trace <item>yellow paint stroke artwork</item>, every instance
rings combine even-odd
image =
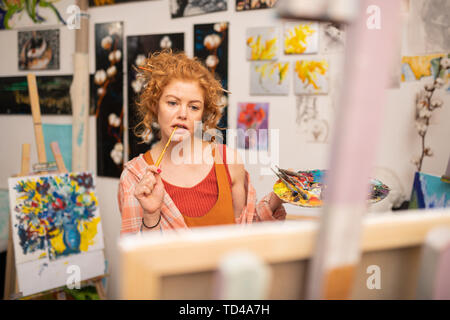
[[[276,71],[277,79],[277,85],[281,85],[286,78],[288,72],[288,68],[289,64],[288,62],[282,63],[284,62],[278,62],[276,63],[264,63],[259,66],[255,67],[255,71],[260,74],[259,75],[259,81],[262,86],[262,84],[263,79],[268,79],[272,80],[274,76],[274,75]]]
[[[277,47],[276,45],[277,41],[277,37],[265,41],[264,45],[262,44],[261,35],[257,35],[256,41],[253,36],[252,36],[247,39],[247,46],[251,48],[251,60],[269,60],[273,59],[276,55]]]
[[[325,75],[329,67],[327,61],[323,60],[319,61],[311,60],[312,61],[306,60],[297,61],[295,65],[295,71],[298,77],[304,84],[304,89],[309,85],[313,86],[316,91],[321,89],[317,84],[318,75]]]
[[[285,39],[285,53],[290,54],[299,54],[303,53],[307,49],[308,43],[308,38],[318,31],[311,28],[309,24],[301,24],[296,26],[292,29],[288,30]]]
[[[415,80],[419,80],[423,77],[427,77],[432,75],[431,70],[431,61],[436,58],[439,58],[445,56],[442,54],[432,54],[434,55],[418,56],[403,56],[401,61],[402,65],[407,64],[410,68],[415,78]],[[402,72],[401,81],[404,82],[408,80],[413,80],[411,79],[405,79],[405,72]]]

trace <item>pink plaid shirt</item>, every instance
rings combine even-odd
[[[143,213],[143,209],[134,195],[135,187],[141,179],[148,165],[142,154],[125,164],[120,178],[118,196],[119,208],[122,216],[121,231],[121,235],[132,233],[137,233],[141,231]],[[247,196],[246,203],[240,215],[236,220],[236,224],[249,224],[260,221],[265,221],[284,220],[286,216],[286,212],[282,206],[273,213],[268,204],[271,193],[268,194],[256,205],[256,192],[250,181],[249,173],[246,171],[245,186]],[[161,218],[160,225],[162,231],[176,229],[189,229],[186,224],[182,215],[166,191],[161,210]],[[152,231],[144,228],[145,231]]]

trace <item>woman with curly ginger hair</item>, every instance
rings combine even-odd
[[[139,125],[142,129],[136,134],[142,137],[152,130],[152,123],[157,123],[160,129],[160,140],[151,149],[126,163],[120,179],[118,198],[122,219],[121,234],[174,229],[238,223],[245,224],[265,220],[281,220],[285,218],[286,213],[279,198],[272,192],[267,195],[256,205],[256,194],[248,175],[237,152],[220,143],[205,141],[202,137],[206,130],[216,129],[221,116],[221,101],[224,90],[217,79],[197,59],[188,57],[183,53],[173,53],[168,50],[150,56],[139,70],[145,84],[137,103],[141,121]],[[162,152],[173,132],[173,136],[158,168],[153,162]],[[198,136],[196,128],[200,124],[202,135]]]

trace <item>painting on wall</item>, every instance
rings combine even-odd
[[[238,128],[238,148],[256,150],[268,150],[268,121],[269,103],[238,103],[237,130]]]
[[[200,24],[194,25],[194,56],[204,63],[211,73],[220,80],[222,86],[226,91],[228,87],[228,22],[217,22],[219,23],[205,24]],[[222,110],[222,116],[218,124],[219,127],[224,128],[228,128],[228,115],[227,96],[225,93],[224,99],[221,103],[224,107]],[[226,129],[220,130],[222,135],[223,143],[226,143]]]
[[[52,30],[46,30],[24,31],[18,32],[18,36],[19,70],[55,70],[59,69],[60,59],[60,46],[59,29],[54,29]]]
[[[72,110],[71,105],[70,93],[70,88],[72,81],[72,75],[57,75],[53,76],[37,76],[36,81],[38,89],[41,114],[45,115],[56,114],[71,114]],[[0,101],[3,101],[0,105],[0,114],[31,114],[31,110],[29,97],[28,86],[26,77],[0,77]]]
[[[72,114],[70,94],[70,89],[73,79],[72,75],[55,75],[53,76],[37,76],[36,81],[38,89],[41,114],[49,115],[54,114]],[[31,114],[31,110],[29,97],[28,86],[26,77],[0,77],[0,101],[3,101],[0,105],[0,114]],[[90,86],[90,115],[95,115],[95,87],[93,79],[93,75],[91,75]]]
[[[152,126],[152,132],[147,131],[147,133],[143,140],[139,138],[134,134],[134,130],[139,122],[137,111],[136,101],[145,83],[143,78],[137,76],[137,71],[133,68],[145,65],[146,57],[151,54],[169,48],[174,52],[184,51],[184,33],[174,33],[170,34],[161,34],[149,35],[127,36],[127,59],[128,81],[128,124],[129,160],[148,150],[155,143],[159,141],[158,134],[158,126]]]
[[[227,10],[227,0],[170,0],[170,9],[172,18],[176,18],[192,16],[200,15],[214,12],[225,11]]]
[[[146,1],[148,0],[89,0],[89,7],[94,7],[110,5],[121,4],[126,4],[131,2],[135,2]]]
[[[402,66],[401,75],[401,82],[412,81],[417,81],[423,78],[431,77],[436,78],[439,67],[440,59],[446,55],[444,54],[431,54],[433,55],[415,56],[403,56],[401,62]],[[446,56],[450,58],[450,54]]]
[[[53,277],[52,283],[58,282],[55,287],[66,285],[67,276],[65,264],[69,258],[76,264],[86,258],[87,254],[101,251],[104,247],[103,234],[98,202],[95,192],[95,184],[92,174],[86,172],[36,176],[19,177],[8,179],[12,230],[16,266],[18,271],[19,288],[24,291],[24,295],[42,291],[48,288],[42,287],[41,277]],[[90,274],[89,268],[104,273],[104,266],[101,271],[96,264],[104,265],[104,261],[97,259],[90,262],[91,266],[81,272],[86,275]],[[60,265],[58,273],[54,270],[56,265]]]
[[[324,97],[318,96],[302,95],[297,97],[296,104],[296,122],[299,133],[304,137],[306,142],[311,143],[327,143],[329,138],[331,114],[328,102],[330,98],[323,96]],[[328,98],[326,101],[324,98]]]
[[[95,24],[95,37],[96,71],[94,77],[95,88],[96,90],[95,96],[97,125],[97,174],[100,176],[113,177],[120,177],[123,167],[123,76],[123,62],[122,58],[123,48],[123,22],[112,22],[110,23]]]
[[[345,47],[346,34],[344,25],[342,24],[329,22],[325,23],[321,23],[320,26],[320,37],[319,35],[321,50],[325,54],[330,53],[342,52]]]
[[[278,0],[236,0],[236,11],[243,11],[261,9],[265,9],[274,7],[277,1]]]
[[[275,62],[252,62],[250,65],[250,94],[255,95],[287,95],[289,92],[289,62],[283,61],[277,61]]]
[[[259,28],[248,28],[246,33],[247,59],[250,60],[273,60],[278,59],[279,37],[279,33],[278,28],[272,27],[261,27]]]
[[[294,73],[294,92],[296,95],[311,94],[327,94],[329,90],[329,65],[327,60],[323,59],[324,60],[300,60],[295,62]]]
[[[311,54],[318,53],[319,47],[319,23],[315,22],[306,22],[295,23],[291,22],[285,23],[284,30],[284,52],[287,54]]]
[[[410,2],[408,18],[407,39],[407,50],[408,54],[419,55],[450,51],[450,21],[448,18],[448,12],[450,12],[450,2],[446,0],[415,0]]]
[[[419,209],[442,208],[446,208],[450,207],[450,184],[442,181],[440,177],[427,174],[420,172],[416,172],[415,175],[411,197],[409,205],[409,209]]]
[[[66,20],[70,13],[67,13],[66,10],[69,6],[75,4],[75,0],[55,0],[47,1],[48,0],[33,1],[0,0],[0,29],[11,29],[29,27],[37,25],[49,25],[66,24]]]

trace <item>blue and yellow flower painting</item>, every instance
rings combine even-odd
[[[91,173],[67,173],[67,174],[27,177],[10,179],[10,196],[13,232],[16,257],[16,263],[43,258],[45,257],[52,260],[71,255],[78,254],[92,250],[103,248],[103,238],[98,207],[98,202],[95,192],[94,180]]]

